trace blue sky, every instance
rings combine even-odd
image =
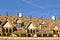
[[[58,18],[60,18],[60,0],[0,0],[0,14],[4,15],[4,13],[5,15],[7,10],[9,14],[9,15],[13,15],[17,16],[18,11],[21,11],[24,17],[25,16],[30,16],[31,13],[32,17],[39,17],[39,19],[42,15],[44,18],[49,18],[53,15],[54,15]]]

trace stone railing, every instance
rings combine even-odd
[[[58,37],[0,37],[0,40],[60,40],[60,38]]]

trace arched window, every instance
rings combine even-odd
[[[6,29],[7,34],[8,33],[8,29]]]
[[[9,32],[12,33],[12,30],[10,28]]]
[[[24,25],[24,21],[22,24],[21,22],[21,27],[25,26]]]
[[[33,30],[34,35],[35,34],[35,30]]]
[[[32,34],[32,29],[31,32]]]
[[[53,30],[54,35],[55,34],[55,30]]]
[[[38,32],[37,28],[36,31],[37,32]]]
[[[29,33],[29,29],[28,28],[27,33]]]

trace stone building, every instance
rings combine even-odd
[[[0,16],[0,36],[4,36],[15,37],[60,37],[60,20],[56,20],[55,16],[51,16],[53,17],[51,19],[43,18],[38,18],[26,17],[22,16],[22,15],[19,11],[18,16],[13,16],[3,15],[5,16],[1,15]]]

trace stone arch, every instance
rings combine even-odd
[[[0,35],[1,37],[1,32]]]
[[[16,33],[17,37],[21,36],[18,34],[17,34]]]
[[[49,34],[49,37],[53,37],[53,34]]]
[[[9,34],[6,35],[9,36]]]
[[[4,34],[3,32],[2,36],[6,36],[5,32]]]
[[[53,30],[53,34],[58,34],[59,31],[57,30]]]
[[[47,36],[46,32],[44,35],[43,33],[43,37],[47,37]]]
[[[31,34],[28,34],[28,37],[31,37]]]
[[[21,37],[26,37],[26,34],[21,34]]]
[[[37,34],[37,37],[42,37],[42,35],[41,34]]]

